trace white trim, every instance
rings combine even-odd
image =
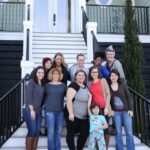
[[[6,40],[19,41],[23,41],[23,32],[0,32],[0,40]]]
[[[104,42],[119,43],[124,43],[124,35],[112,34],[97,34],[96,38],[97,37],[98,42]],[[142,43],[150,43],[150,35],[139,35],[139,38]]]
[[[105,4],[103,4],[99,1],[101,0],[95,0],[96,4],[103,5],[108,5],[112,4],[112,0],[107,0],[109,1]]]

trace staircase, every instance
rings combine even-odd
[[[85,54],[85,59],[86,57],[85,63],[87,59],[87,49],[82,34],[72,33],[74,34],[68,33],[70,34],[62,33],[33,33],[33,46],[32,44],[33,52],[33,59],[35,63],[35,66],[41,65],[41,64],[43,57],[48,57],[53,58],[53,57],[57,52],[61,52],[64,55],[65,61],[68,65],[69,66],[72,64],[76,63],[76,56],[78,53],[82,53]]]
[[[35,66],[41,65],[41,64],[43,57],[49,57],[53,58],[54,55],[58,52],[59,52],[63,53],[65,60],[65,61],[68,65],[69,66],[75,63],[76,63],[76,57],[77,53],[81,53],[85,54],[86,61],[84,62],[87,62],[87,50],[82,34],[74,34],[54,33],[33,33],[33,43],[32,47],[33,49],[33,53],[32,53]],[[26,124],[24,122],[21,127],[11,136],[1,148],[1,150],[25,150],[25,139],[27,132]],[[47,150],[47,137],[41,136],[39,139],[38,150]],[[136,146],[136,150],[149,150],[149,147],[141,143],[141,141],[136,137],[134,137],[135,144]],[[61,141],[62,143],[62,150],[68,150],[68,149],[66,141],[66,128],[64,124]],[[110,145],[109,150],[115,150],[115,140],[114,136],[111,136],[110,141]],[[123,138],[125,144],[126,139],[124,131],[123,132]],[[87,150],[87,144],[86,144],[84,149]],[[91,64],[86,63],[87,67]],[[124,144],[124,149],[126,149],[125,146]]]
[[[2,147],[1,150],[25,150],[25,139],[27,132],[26,126],[24,122],[23,124],[12,136]],[[38,148],[38,150],[47,150],[47,137],[43,136],[42,135],[39,139]],[[66,128],[64,125],[63,129],[62,136],[61,140],[62,146],[61,150],[68,150],[67,144],[66,141]],[[140,140],[136,137],[134,137],[134,141],[136,146],[136,150],[149,150],[149,147],[145,146],[147,145],[141,144]],[[115,138],[116,137],[112,136],[111,135],[110,142],[109,150],[115,150]],[[125,134],[123,129],[123,139],[124,143],[126,143],[126,139]],[[87,150],[87,145],[86,143],[84,150]],[[126,147],[124,144],[124,149],[126,149]]]

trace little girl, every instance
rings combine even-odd
[[[103,129],[109,128],[108,127],[108,125],[106,121],[104,116],[100,114],[102,114],[100,107],[98,106],[100,105],[95,104],[91,104],[89,112],[90,118],[90,129],[89,144],[88,149],[91,150],[95,150],[96,144],[97,142],[98,146],[98,149],[101,150],[106,150],[106,147],[104,137]]]

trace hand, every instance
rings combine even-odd
[[[70,121],[74,121],[74,114],[69,114],[69,119]]]
[[[128,111],[129,116],[132,117],[133,117],[133,111]]]
[[[114,116],[114,111],[111,111],[111,116]]]
[[[34,119],[35,121],[36,115],[34,110],[30,110],[30,114],[33,121]]]
[[[108,115],[108,108],[106,106],[104,110],[104,115]]]

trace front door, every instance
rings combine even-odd
[[[69,19],[68,10],[68,1],[70,0],[35,0],[34,15],[34,31],[37,32],[68,32],[68,17]]]

